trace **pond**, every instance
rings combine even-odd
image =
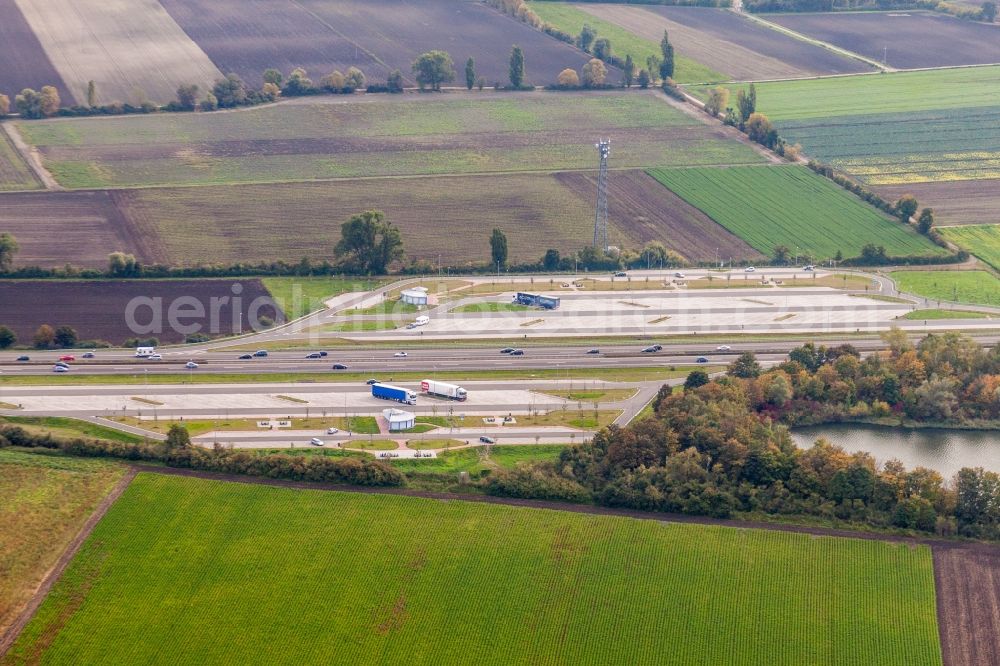
[[[921,466],[938,471],[947,479],[963,467],[982,467],[1000,473],[1000,431],[981,431],[946,429],[923,429],[919,430],[870,425],[848,424],[833,424],[822,426],[796,429],[790,434],[800,447],[808,448],[820,437],[851,452],[868,451],[881,463],[890,458],[897,458],[909,469]]]

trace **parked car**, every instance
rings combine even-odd
[[[696,360],[697,363],[708,363],[709,359],[708,358],[703,356],[699,356]]]
[[[195,369],[199,367],[199,365],[193,361],[189,361],[183,366],[187,369]]]
[[[394,353],[394,357],[400,358],[404,358],[408,356],[407,352],[401,351],[399,352]]]
[[[239,360],[250,360],[254,358],[254,355],[248,353],[244,354],[243,354],[238,357]]]
[[[158,353],[154,353],[147,356],[147,360],[157,361],[162,360],[162,355]]]
[[[525,352],[521,349],[515,349],[509,354],[512,356],[523,356]]]
[[[19,356],[16,360],[20,362],[25,362],[30,360],[30,357],[26,355],[21,355],[23,356]]]
[[[344,364],[338,363],[334,364],[333,363],[332,369],[335,370],[344,370],[348,369],[348,366]]]
[[[75,356],[71,355],[64,355],[59,358],[60,361],[71,362],[69,361],[74,361],[76,360]]]
[[[366,385],[370,386],[375,384],[378,383],[378,379],[371,378],[366,381]]]
[[[744,269],[746,273],[752,273],[756,271],[756,268],[752,266],[749,266]]]
[[[310,440],[310,444],[314,446],[324,446],[324,441],[318,438],[313,438]]]
[[[256,357],[267,357],[268,355],[268,351],[264,350],[258,350],[254,352],[253,356]]]
[[[331,435],[339,433],[339,429],[335,427],[331,427],[327,429],[326,434]]]
[[[513,347],[508,347],[500,350],[501,355],[502,354],[509,354],[515,351]]]
[[[60,373],[64,373],[69,371],[69,367],[64,365],[57,365],[53,367],[53,372]]]
[[[96,356],[94,352],[87,352],[82,355],[82,358],[87,359],[92,359]]]
[[[623,271],[619,271],[614,273],[614,277],[627,277],[627,273]]]
[[[721,345],[717,347],[717,351],[729,351],[731,350],[731,346],[727,345]]]
[[[313,352],[308,354],[304,357],[307,359],[317,359],[321,358],[321,354],[318,352]]]
[[[479,439],[480,442],[488,444],[494,444],[497,442],[494,438],[486,436],[481,436]]]
[[[587,351],[586,354],[600,354],[600,350],[596,348],[592,348]]]

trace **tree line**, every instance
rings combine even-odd
[[[963,469],[950,480],[927,468],[907,469],[895,459],[879,465],[870,453],[850,453],[821,439],[807,450],[796,447],[787,430],[790,425],[877,419],[886,422],[1000,425],[1000,348],[988,351],[959,334],[930,335],[914,347],[901,331],[886,334],[889,352],[863,358],[850,345],[831,349],[807,345],[793,351],[788,361],[764,372],[749,352],[733,363],[724,377],[710,381],[703,371],[693,372],[680,392],[664,386],[654,403],[654,415],[623,428],[612,426],[598,433],[590,444],[565,449],[556,463],[540,463],[493,475],[483,483],[489,492],[500,495],[586,501],[615,507],[716,516],[802,516],[888,528],[894,527],[938,534],[1000,539],[1000,475],[981,469]]]

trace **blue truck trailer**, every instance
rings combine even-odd
[[[521,292],[517,292],[513,300],[514,303],[531,307],[540,307],[544,309],[557,309],[561,303],[559,297],[552,297],[536,294]]]
[[[389,400],[411,405],[416,404],[416,393],[406,389],[386,384],[376,383],[371,386],[371,392],[372,396],[380,399]]]

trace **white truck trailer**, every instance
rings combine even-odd
[[[465,401],[467,398],[467,391],[460,386],[448,383],[426,379],[421,381],[421,390],[425,393],[458,401]]]

